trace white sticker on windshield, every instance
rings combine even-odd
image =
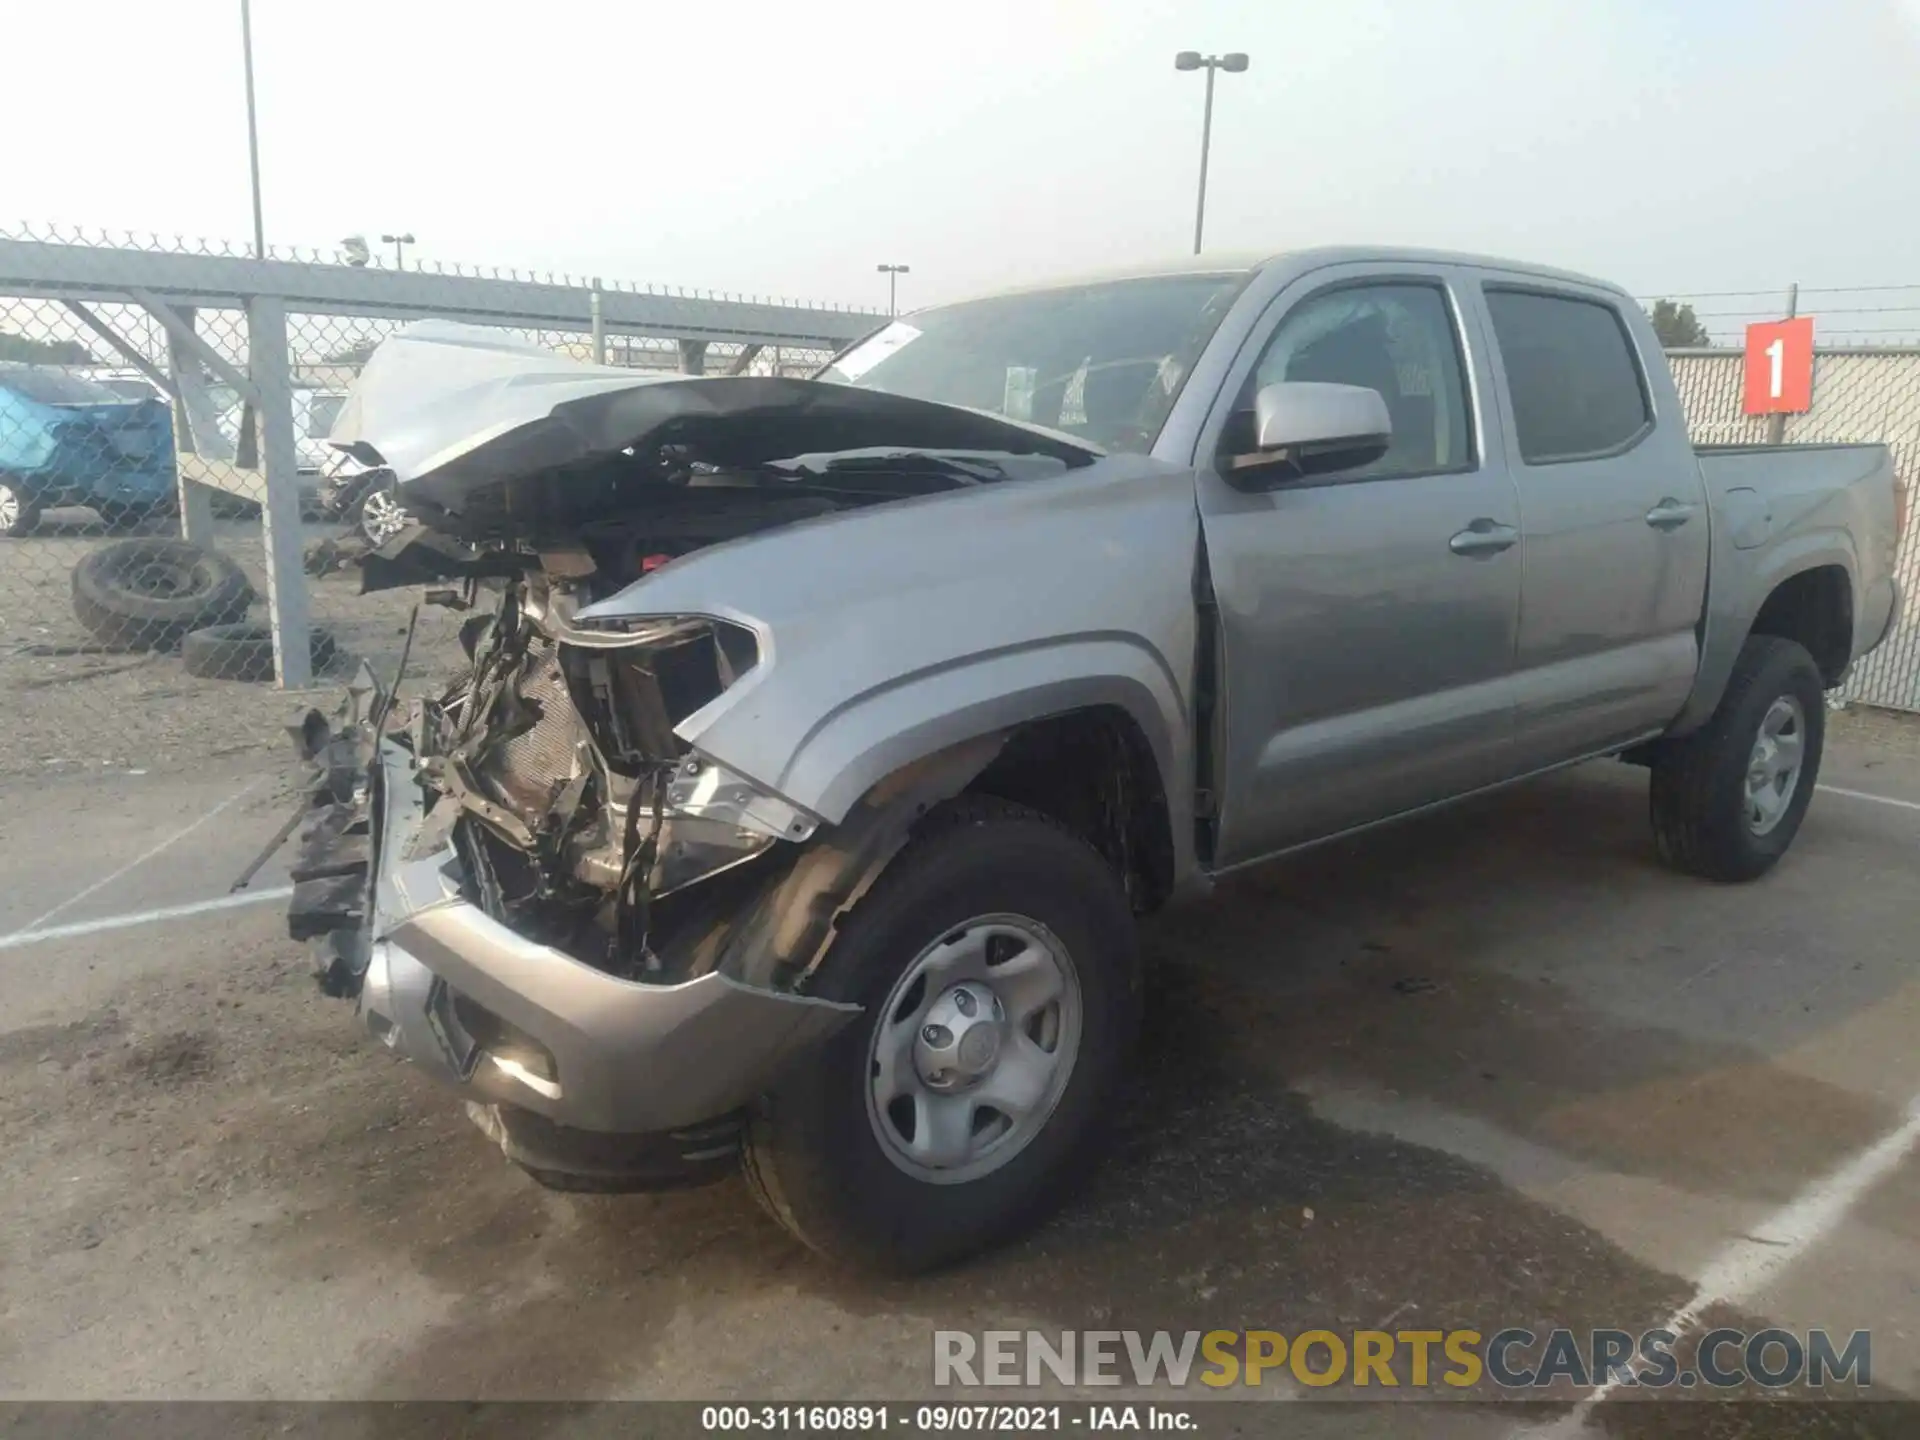
[[[833,369],[850,381],[857,378],[919,337],[922,331],[903,322],[894,321],[834,363]]]

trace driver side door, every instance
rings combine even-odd
[[[1512,678],[1520,601],[1521,551],[1517,492],[1495,439],[1481,339],[1458,272],[1348,267],[1313,272],[1279,295],[1245,346],[1203,434],[1198,490],[1222,661],[1212,743],[1220,785],[1213,864],[1230,867],[1473,790],[1502,777],[1513,728]],[[1249,444],[1245,417],[1259,386],[1278,381],[1318,381],[1364,386],[1381,392],[1394,425],[1388,452],[1370,464],[1253,488],[1226,455]]]

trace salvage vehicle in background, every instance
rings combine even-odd
[[[321,468],[317,500],[320,517],[345,524],[368,544],[377,547],[390,541],[411,523],[397,495],[392,473],[382,466],[365,464],[348,449],[334,448]]]
[[[966,1255],[1043,1214],[1084,1171],[1113,1112],[1142,993],[1133,918],[1273,856],[1601,755],[1649,766],[1654,843],[1674,867],[1722,882],[1756,879],[1787,851],[1816,787],[1828,690],[1894,623],[1897,519],[1884,446],[1694,448],[1650,323],[1622,289],[1538,266],[1414,251],[1345,249],[1179,265],[934,308],[886,326],[813,379],[635,376],[428,322],[375,353],[333,434],[389,468],[418,527],[372,554],[368,582],[430,573],[474,604],[467,674],[400,720],[388,695],[362,687],[343,724],[307,723],[323,778],[297,870],[289,925],[373,1035],[450,1086],[511,1159],[558,1188],[646,1188],[743,1168],[769,1212],[813,1248],[851,1263],[908,1272]]]
[[[327,467],[336,454],[325,438],[346,398],[344,391],[324,390],[302,385],[292,389],[292,414],[296,464],[302,513],[305,518],[328,518],[325,502]],[[243,468],[254,468],[251,409],[230,385],[217,384],[208,388],[220,432],[235,452]],[[217,491],[213,501],[216,513],[250,518],[259,514],[259,500]]]
[[[0,535],[15,537],[31,533],[44,509],[65,506],[91,507],[110,528],[130,527],[176,504],[176,474],[168,406],[157,398],[132,398],[55,366],[0,362]]]

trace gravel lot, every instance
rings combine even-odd
[[[1666,874],[1651,858],[1642,772],[1601,764],[1235,879],[1214,903],[1154,922],[1148,1032],[1116,1149],[1070,1210],[1028,1240],[952,1273],[901,1285],[858,1281],[822,1266],[761,1217],[739,1184],[651,1198],[547,1194],[501,1161],[446,1094],[360,1040],[347,1007],[317,997],[273,903],[0,948],[0,1397],[361,1399],[925,1397],[934,1328],[1306,1328],[1656,1325],[1732,1245],[1894,1127],[1920,1094],[1912,887],[1920,851],[1920,730],[1907,718],[1848,714],[1837,721],[1824,782],[1906,804],[1821,795],[1790,860],[1760,885],[1718,889]],[[233,754],[209,759],[211,703],[182,686],[176,742],[202,758],[135,777],[33,762],[4,781],[0,940],[60,905],[55,926],[217,897],[291,804],[291,776],[236,722]],[[1920,1394],[1920,1167],[1911,1154],[1778,1275],[1717,1317],[1875,1331],[1875,1396]],[[1595,1412],[1596,1434],[1694,1436],[1914,1435],[1912,1409],[1610,1402]],[[1514,1405],[1291,1406],[1288,1433],[1507,1437]],[[1234,1408],[1210,1432],[1275,1433]],[[173,844],[159,843],[224,801],[220,814]]]
[[[20,539],[0,540],[0,692],[9,696],[0,725],[0,777],[26,777],[61,771],[168,769],[284,748],[289,721],[314,703],[330,710],[357,657],[366,657],[384,678],[397,663],[417,593],[406,589],[361,597],[353,575],[332,575],[312,583],[313,619],[333,632],[342,656],[306,697],[281,691],[270,685],[198,679],[185,673],[177,655],[101,653],[73,615],[70,596],[71,569],[83,554],[109,540],[87,511],[51,511],[38,532]],[[458,660],[458,615],[423,606],[408,673],[421,679],[446,673]],[[259,522],[221,521],[216,524],[216,546],[246,569],[260,597],[267,593]],[[308,524],[307,544],[334,533],[334,526]],[[253,614],[265,618],[264,597]]]

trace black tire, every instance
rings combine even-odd
[[[1056,1206],[1087,1172],[1114,1106],[1124,1061],[1137,1027],[1139,1003],[1138,937],[1120,879],[1091,847],[1035,811],[990,798],[967,798],[936,810],[847,918],[807,988],[810,994],[862,1004],[864,1013],[760,1102],[749,1126],[744,1166],[751,1189],[771,1215],[810,1248],[840,1263],[870,1271],[907,1275],[950,1263],[1016,1233]],[[869,1045],[891,989],[928,945],[977,916],[1001,914],[1024,916],[1045,926],[1070,954],[1083,1010],[1078,1051],[1059,1101],[1028,1143],[998,1168],[964,1183],[935,1183],[912,1175],[888,1157],[868,1115]]]
[[[218,552],[175,538],[154,537],[125,540],[100,547],[82,558],[72,572],[72,597],[76,617],[102,644],[133,651],[175,648],[189,631],[240,620],[254,598],[252,587],[239,567]]]
[[[181,645],[182,662],[188,673],[200,678],[261,682],[275,679],[274,651],[271,629],[263,624],[235,622],[194,630],[185,636]],[[310,630],[311,665],[315,672],[325,671],[334,661],[338,648],[329,632],[314,626]]]
[[[1825,706],[1822,675],[1809,653],[1799,644],[1773,635],[1750,636],[1738,657],[1721,702],[1707,724],[1690,736],[1658,743],[1653,756],[1650,810],[1660,858],[1677,870],[1723,882],[1751,881],[1767,872],[1790,847],[1816,786],[1824,739]],[[1800,706],[1802,759],[1786,809],[1766,833],[1756,833],[1749,823],[1746,782],[1760,728],[1769,710],[1781,697],[1791,697]]]
[[[15,538],[30,534],[38,526],[41,512],[39,504],[11,477],[0,476],[0,536]]]

